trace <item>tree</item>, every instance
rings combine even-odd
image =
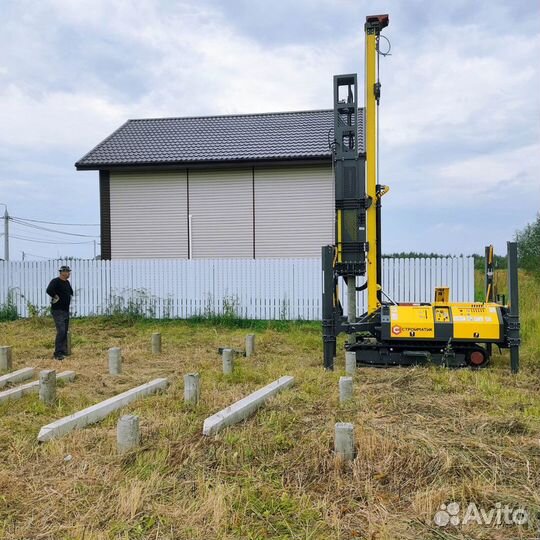
[[[516,233],[516,240],[518,244],[518,258],[520,267],[533,273],[540,276],[540,212],[533,223],[527,225],[523,230]]]

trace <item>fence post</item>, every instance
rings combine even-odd
[[[335,423],[335,451],[336,455],[346,461],[350,461],[354,459],[354,427],[352,423]]]
[[[184,400],[186,403],[197,404],[200,398],[200,377],[198,373],[191,373],[184,375]]]
[[[246,357],[249,357],[254,353],[255,349],[255,335],[253,334],[246,335],[245,346]]]
[[[345,356],[345,369],[346,373],[350,375],[354,375],[356,372],[357,367],[356,358],[356,352],[354,351],[346,351]]]
[[[0,346],[0,371],[11,371],[12,367],[12,350],[10,346]]]
[[[152,352],[153,354],[157,354],[161,353],[161,334],[158,332],[156,332],[152,334],[151,341],[151,346]]]
[[[223,371],[224,374],[229,375],[233,373],[233,356],[234,354],[232,349],[223,349],[222,353]]]
[[[135,415],[123,415],[119,420],[117,424],[117,449],[120,454],[126,453],[140,445],[140,438],[139,417]]]
[[[353,392],[353,377],[340,377],[339,382],[339,398],[341,404],[352,398]]]
[[[121,349],[117,347],[113,347],[108,350],[109,356],[109,373],[113,375],[117,375],[121,374],[122,370],[122,364]]]
[[[46,404],[51,405],[55,403],[56,397],[56,370],[41,370],[39,377],[39,399]]]

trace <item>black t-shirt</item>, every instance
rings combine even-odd
[[[73,290],[68,280],[63,280],[58,277],[51,280],[46,290],[47,294],[53,298],[56,294],[60,299],[56,302],[51,304],[51,310],[58,310],[69,311],[70,300],[73,294]]]

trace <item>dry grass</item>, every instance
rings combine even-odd
[[[338,404],[337,381],[342,372],[326,373],[320,368],[320,330],[318,324],[295,324],[280,330],[258,328],[256,357],[238,360],[236,373],[228,379],[221,374],[218,346],[242,347],[246,330],[182,322],[124,324],[115,320],[95,319],[73,321],[74,354],[60,367],[77,370],[77,381],[61,386],[57,407],[45,407],[34,394],[0,406],[0,538],[13,539],[185,539],[291,538],[314,539],[484,539],[535,538],[534,531],[527,528],[478,526],[438,528],[432,518],[442,502],[475,502],[489,509],[497,502],[540,510],[540,405],[538,320],[526,315],[522,373],[511,377],[506,356],[497,358],[493,366],[480,372],[420,368],[359,371],[355,382],[355,399],[345,407]],[[168,376],[172,383],[167,392],[135,403],[121,411],[141,415],[142,449],[122,457],[115,453],[115,425],[119,414],[54,442],[38,445],[35,438],[41,425],[159,376]],[[201,437],[203,418],[283,374],[296,375],[296,387],[279,395],[255,416],[213,438]],[[0,324],[1,341],[14,347],[14,367],[60,368],[51,358],[53,330],[50,319],[40,319]],[[331,452],[335,421],[354,422],[359,455],[350,466],[336,462]],[[196,408],[182,404],[182,374],[199,370],[202,378],[202,403]],[[106,357],[109,346],[122,346],[125,373],[116,379],[107,374]],[[150,334],[158,329],[163,333],[163,355],[150,355]],[[539,290],[531,287],[523,301],[538,311]]]

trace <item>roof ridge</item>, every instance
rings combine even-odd
[[[214,115],[186,116],[164,117],[140,118],[128,119],[127,122],[138,122],[152,120],[196,120],[200,119],[221,118],[244,117],[269,116],[315,113],[326,112],[332,112],[332,109],[313,109],[311,110],[289,111],[266,112],[258,113],[244,113],[230,114]]]

